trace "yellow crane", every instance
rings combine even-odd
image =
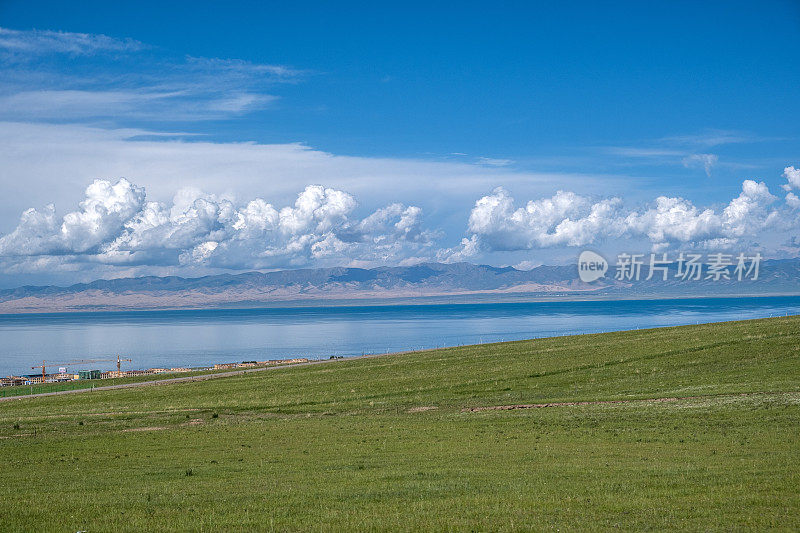
[[[118,354],[116,359],[99,359],[77,360],[59,363],[47,363],[44,359],[41,365],[37,365],[30,367],[33,369],[41,368],[42,372],[42,383],[44,383],[46,379],[46,368],[66,366],[70,366],[78,364],[85,364],[105,362],[117,362],[117,371],[121,372],[121,362],[131,362],[131,359],[122,359]]]

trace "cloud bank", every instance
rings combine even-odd
[[[532,200],[517,208],[514,198],[502,187],[479,199],[471,211],[468,223],[469,237],[464,238],[459,246],[439,253],[439,259],[462,260],[477,256],[482,252],[513,251],[558,247],[585,247],[616,239],[641,239],[647,241],[653,251],[682,248],[723,250],[738,246],[762,247],[758,241],[767,231],[796,232],[800,226],[797,210],[800,206],[800,199],[790,191],[783,204],[771,193],[764,182],[744,180],[740,194],[721,209],[699,208],[690,201],[680,197],[659,196],[643,209],[625,209],[621,198],[615,197],[597,200],[571,192],[559,191],[552,197]],[[795,178],[800,182],[800,172],[788,166],[784,174],[791,184]]]
[[[402,265],[431,260],[450,261],[473,260],[489,253],[554,248],[579,248],[614,241],[642,240],[654,251],[673,249],[725,250],[740,246],[763,248],[759,241],[768,231],[796,235],[799,225],[797,196],[789,191],[784,202],[770,192],[764,181],[744,180],[740,194],[723,206],[701,208],[685,198],[662,196],[639,208],[627,208],[620,197],[595,199],[566,190],[518,205],[507,190],[499,188],[477,200],[468,217],[464,239],[456,247],[442,247],[443,232],[425,226],[421,207],[394,202],[360,216],[357,199],[346,191],[311,184],[298,194],[292,205],[276,206],[261,197],[242,202],[189,187],[178,190],[170,203],[148,200],[145,188],[123,179],[116,181],[96,180],[87,187],[76,209],[60,217],[54,205],[24,211],[16,228],[0,238],[0,268],[8,273],[51,269],[79,270],[93,265],[183,268],[197,267],[234,270],[346,265]],[[783,172],[792,188],[796,175],[793,166]]]
[[[42,210],[28,209],[23,213],[18,227],[0,239],[0,256],[7,265],[28,268],[38,265],[59,266],[97,263],[115,265],[185,266],[194,265],[234,269],[259,269],[329,264],[402,263],[419,254],[426,254],[437,234],[422,227],[421,208],[395,203],[379,209],[361,219],[353,216],[357,203],[354,197],[340,190],[310,184],[298,195],[294,205],[277,208],[260,197],[238,206],[228,199],[206,194],[196,189],[181,189],[170,204],[147,201],[145,189],[120,178],[116,183],[98,179],[88,186],[78,209],[59,217],[52,203]]]

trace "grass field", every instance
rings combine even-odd
[[[321,530],[573,530],[640,529],[725,530],[800,530],[800,317],[762,320],[482,345],[285,368],[202,382],[0,402],[0,531]],[[470,408],[564,402],[594,402],[587,404],[504,410]]]

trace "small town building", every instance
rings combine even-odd
[[[28,383],[28,378],[24,377],[13,376],[4,377],[0,378],[0,387],[7,386],[17,386],[24,385]]]

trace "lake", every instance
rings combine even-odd
[[[152,367],[204,366],[216,363],[294,357],[322,358],[402,351],[407,350],[577,334],[800,314],[800,296],[784,297],[715,298],[701,299],[464,304],[225,310],[202,310],[16,315],[0,315],[0,375],[35,373],[30,367],[44,360],[58,364],[78,359],[107,359],[119,354],[134,361],[124,365],[122,369],[144,369]],[[88,365],[67,365],[70,371],[90,368],[113,369],[116,363],[100,363]]]

